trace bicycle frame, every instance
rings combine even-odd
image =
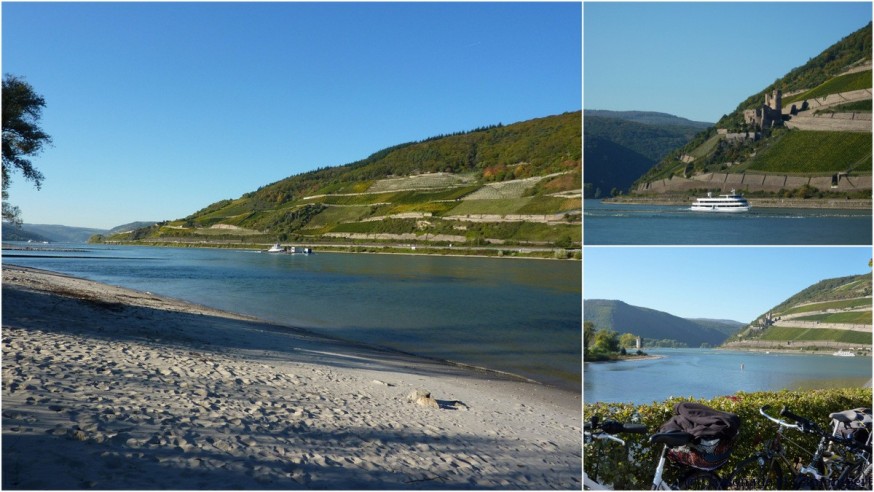
[[[625,446],[625,440],[603,432],[584,432],[584,437],[587,441],[598,440],[611,440],[619,443]],[[583,472],[583,483],[584,489],[587,488],[590,490],[611,490],[613,489],[590,478],[584,470]]]
[[[801,467],[794,476],[794,486],[809,485],[807,481],[812,480],[824,488],[831,489],[835,486],[835,482],[843,482],[856,464],[855,460],[860,459],[865,466],[862,477],[871,467],[871,461],[865,452],[847,446],[846,441],[839,433],[839,423],[835,422],[831,434],[821,431],[817,425],[811,421],[781,410],[781,415],[787,415],[803,425],[790,424],[782,420],[771,417],[764,412],[767,406],[760,408],[760,414],[766,418],[779,425],[777,436],[781,435],[782,428],[793,428],[803,433],[811,433],[821,437],[809,463]],[[835,450],[832,444],[839,444],[839,449]],[[834,480],[835,470],[839,478]],[[767,455],[771,456],[770,449]],[[848,460],[848,455],[853,458]]]
[[[653,478],[651,490],[673,490],[670,486],[664,482],[663,477],[662,479],[666,461],[666,453],[668,449],[668,445],[664,445],[661,454],[658,465]]]

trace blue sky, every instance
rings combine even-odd
[[[729,113],[741,102],[851,33],[865,26],[872,18],[872,2],[700,2],[643,2],[586,2],[584,8],[584,109],[639,110],[664,112],[698,121],[716,122],[722,115]]]
[[[589,247],[584,250],[583,299],[603,299],[620,300],[632,305],[663,311],[680,317],[727,319],[748,322],[805,288],[823,279],[871,273],[868,263],[872,256],[871,247],[659,247]]]
[[[40,192],[18,175],[13,176],[9,201],[21,208],[24,222],[107,228],[136,220],[178,219],[220,199],[233,198],[286,177],[316,168],[350,163],[391,145],[501,122],[505,124],[581,109],[581,4],[575,3],[65,3],[2,3],[2,71],[24,77],[47,102],[41,123],[54,145],[32,160],[46,178]]]

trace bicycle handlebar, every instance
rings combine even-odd
[[[646,434],[647,430],[645,426],[641,424],[620,423],[616,421],[609,420],[602,423],[601,428],[603,431],[609,434],[628,433]]]
[[[784,421],[771,416],[766,413],[770,408],[770,405],[765,405],[760,408],[759,412],[762,416],[771,421],[781,426],[788,428],[793,428],[802,431],[801,427],[795,424],[791,424]],[[781,413],[782,416],[782,410]]]
[[[600,431],[607,434],[632,433],[641,434],[645,434],[648,432],[646,426],[642,424],[628,423],[623,423],[613,420],[607,420],[601,421],[599,417],[596,415],[591,417],[589,421],[584,423],[584,430],[589,432],[596,431]]]
[[[795,421],[800,425],[800,429],[805,432],[809,432],[811,430],[819,430],[818,426],[813,422],[808,419],[799,416],[789,411],[786,407],[782,407],[780,411],[780,415],[791,419]]]
[[[830,441],[856,449],[866,449],[865,444],[859,443],[850,438],[832,435],[822,431],[817,424],[805,418],[799,416],[786,409],[785,407],[781,408],[780,415],[795,420],[799,424],[790,424],[785,421],[772,417],[766,413],[770,406],[765,404],[759,411],[762,416],[784,427],[797,429],[802,432],[815,434],[825,438]]]

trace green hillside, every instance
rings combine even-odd
[[[685,145],[675,148],[635,182],[633,187],[670,178],[673,183],[650,189],[646,192],[681,193],[696,187],[683,182],[712,173],[748,173],[830,177],[849,172],[849,176],[867,176],[863,189],[870,191],[871,161],[871,94],[854,94],[847,103],[844,99],[848,92],[872,88],[871,55],[872,24],[870,24],[843,39],[743,101],[731,112],[725,115],[712,127],[697,134]],[[783,118],[774,127],[760,128],[744,119],[744,111],[759,109],[774,90],[782,91]],[[779,193],[764,186],[745,185],[745,192]],[[849,113],[869,113],[868,119],[854,116]],[[837,189],[820,191],[844,193],[849,190]],[[741,135],[755,134],[755,138],[737,138]],[[797,106],[797,113],[789,114],[792,105]]]
[[[833,132],[825,131],[778,131],[769,146],[763,148],[753,160],[744,169],[778,173],[831,173],[835,171],[866,173],[870,174],[872,165],[872,141],[870,133]],[[804,156],[803,160],[798,158]]]
[[[823,280],[803,290],[776,306],[729,340],[725,345],[732,348],[816,350],[828,351],[847,348],[869,351],[872,343],[872,276],[868,274]]]
[[[458,254],[465,248],[481,248],[480,254],[516,254],[539,249],[552,256],[554,248],[571,248],[581,243],[581,111],[505,125],[497,125],[390,147],[359,161],[340,166],[324,168],[286,178],[234,199],[220,200],[182,219],[163,222],[128,233],[109,236],[105,241],[186,244],[239,247],[258,247],[278,241],[284,243],[359,246],[363,249],[386,246],[453,249]]]
[[[586,135],[584,142],[584,154],[586,163],[584,193],[585,198],[600,198],[609,196],[615,191],[627,191],[633,182],[636,176],[643,174],[656,162],[628,148],[602,137]]]
[[[630,333],[644,338],[645,344],[650,346],[655,344],[679,346],[698,347],[704,345],[718,345],[743,325],[737,322],[720,320],[698,320],[681,318],[656,310],[629,305],[623,302],[614,300],[584,300],[584,321],[593,323],[597,329],[613,330],[619,333]]]
[[[709,123],[697,122],[664,113],[637,111],[584,110],[584,149],[586,198],[598,198],[609,195],[613,192],[627,192],[632,183],[672,150],[685,144],[704,128],[710,127]]]

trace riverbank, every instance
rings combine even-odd
[[[872,206],[872,199],[811,198],[807,199],[789,198],[759,198],[747,197],[752,208],[791,208],[814,209],[863,210],[870,210]],[[607,203],[613,203],[635,205],[647,205],[690,206],[694,201],[694,197],[684,196],[621,196],[602,200]]]
[[[589,363],[614,362],[630,361],[643,360],[652,360],[666,358],[662,355],[645,355],[641,356],[635,355],[626,355],[624,356],[617,356],[614,358],[605,359],[601,359],[591,360],[593,359],[584,360],[584,362]]]
[[[747,346],[731,342],[715,349],[719,350],[737,352],[761,353],[768,354],[784,354],[833,356],[834,352],[841,350],[850,350],[862,357],[871,357],[871,350],[869,346],[831,342],[819,342],[827,345],[823,345],[820,350],[814,350],[810,347],[791,349],[785,348],[775,344],[772,346]],[[817,343],[815,341],[806,343]]]
[[[372,244],[296,243],[295,246],[307,246],[317,253],[350,253],[456,257],[487,258],[546,259],[553,260],[581,260],[581,248],[570,248],[523,246],[513,246],[451,247]],[[95,244],[182,248],[209,248],[265,251],[272,245],[256,243],[189,241],[102,241]]]
[[[581,470],[580,395],[510,378],[356,344],[197,305],[48,272],[3,265],[3,488],[146,488],[198,489],[403,488],[580,488]],[[417,388],[431,393],[431,398],[407,399]]]

